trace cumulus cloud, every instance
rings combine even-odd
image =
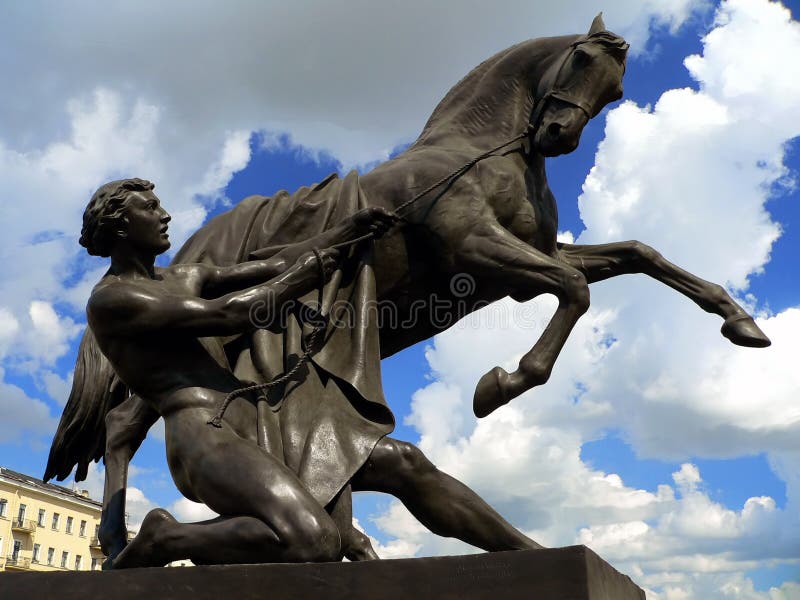
[[[31,436],[36,437],[46,436],[55,431],[57,420],[52,417],[46,403],[39,399],[30,397],[18,386],[3,382],[4,372],[0,367],[0,443],[19,442]]]
[[[634,52],[643,50],[651,27],[667,26],[674,30],[709,3],[695,0],[648,1],[610,0],[599,5],[573,0],[557,4],[509,0],[488,5],[477,1],[432,3],[419,0],[404,3],[401,9],[363,0],[334,5],[318,0],[289,5],[275,1],[222,6],[212,1],[163,3],[145,2],[111,8],[94,0],[85,0],[66,7],[29,3],[4,12],[2,37],[9,48],[26,57],[25,64],[10,64],[7,82],[15,97],[0,99],[0,113],[16,115],[6,132],[15,147],[41,146],[43,133],[63,127],[62,106],[53,105],[53,98],[80,98],[99,86],[146,99],[158,108],[168,126],[159,128],[159,142],[184,152],[189,162],[219,145],[223,131],[269,129],[291,133],[296,142],[308,147],[326,149],[348,165],[371,162],[414,135],[450,85],[491,54],[521,40],[544,35],[586,32],[597,11],[604,10],[607,26],[630,39]]]
[[[187,522],[198,522],[213,519],[220,515],[213,511],[204,504],[191,501],[185,498],[181,498],[172,504],[169,508],[170,512],[180,521]]]
[[[30,374],[59,402],[65,401],[63,385],[57,390],[54,369],[57,360],[71,348],[82,328],[75,321],[82,320],[84,307],[91,288],[106,269],[101,260],[88,258],[77,245],[83,207],[96,187],[109,179],[135,175],[153,179],[174,217],[173,238],[178,244],[203,222],[207,202],[214,202],[234,171],[244,167],[249,159],[248,138],[238,131],[221,136],[219,149],[208,148],[208,162],[188,165],[180,158],[166,153],[156,140],[158,128],[163,126],[158,107],[100,88],[86,100],[69,102],[70,129],[41,148],[25,151],[14,150],[0,141],[0,190],[5,198],[0,205],[0,219],[4,224],[4,234],[0,241],[0,254],[10,258],[4,261],[4,276],[0,284],[0,360],[10,369]],[[26,420],[38,418],[31,411]]]
[[[532,390],[477,424],[467,417],[477,379],[496,363],[510,371],[538,337],[555,309],[553,299],[543,298],[519,306],[507,298],[436,337],[427,354],[434,381],[415,394],[408,422],[419,431],[420,445],[438,466],[469,483],[519,527],[544,544],[587,543],[647,587],[651,598],[788,598],[798,590],[793,582],[766,592],[757,591],[745,571],[769,565],[797,562],[799,529],[800,415],[797,408],[800,308],[788,308],[774,315],[759,308],[764,301],[748,294],[749,280],[759,272],[768,277],[771,246],[783,233],[764,206],[771,193],[786,181],[785,144],[800,134],[800,120],[792,107],[800,104],[800,87],[786,78],[788,58],[800,54],[800,26],[782,6],[762,0],[731,0],[721,4],[700,55],[685,59],[698,89],[668,90],[652,107],[626,103],[608,114],[605,135],[579,201],[585,229],[577,238],[579,245],[637,238],[654,246],[671,260],[709,280],[720,282],[757,314],[759,324],[774,342],[768,350],[735,348],[718,333],[721,322],[666,287],[643,277],[622,278],[593,287],[591,311],[580,320],[546,386]],[[713,500],[704,489],[701,471],[689,461],[696,456],[727,458],[764,452],[786,485],[787,505],[781,508],[768,496],[754,496],[738,507],[726,507]],[[631,487],[617,474],[598,471],[581,459],[582,444],[619,431],[638,456],[685,462],[672,478],[650,491]],[[418,530],[399,504],[375,521],[394,540],[406,540],[421,554],[441,551],[445,542]]]

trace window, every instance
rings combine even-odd
[[[22,547],[22,543],[21,541],[17,541],[15,540],[14,542],[12,554],[12,560],[14,561],[18,560],[20,551],[21,551]]]
[[[98,558],[92,557],[91,562],[91,570],[93,571],[98,570],[99,564]]]
[[[81,520],[79,528],[79,536],[81,537],[85,537],[86,535],[86,531],[87,521],[85,520]]]
[[[53,513],[52,522],[52,528],[53,530],[57,530],[59,526],[59,523],[60,517],[59,513]]]
[[[74,568],[76,571],[81,570],[82,564],[82,556],[78,555],[75,558],[74,564]]]
[[[45,526],[45,519],[46,513],[45,509],[39,509],[38,513],[37,524],[38,526],[43,527]]]
[[[74,520],[73,517],[69,516],[66,521],[66,533],[68,534],[72,534],[73,524]]]
[[[0,499],[0,517],[4,517],[6,516],[7,504],[7,500],[5,499]]]
[[[19,506],[17,519],[20,523],[25,519],[27,506],[24,504],[20,504]]]
[[[61,568],[67,568],[67,564],[69,557],[69,552],[67,551],[62,551],[61,558],[61,565],[60,563]]]
[[[33,548],[32,561],[32,562],[37,563],[39,562],[40,558],[41,545],[39,544],[34,544]]]
[[[48,565],[52,566],[53,564],[55,549],[51,547],[49,549],[48,547],[47,560],[47,565]]]

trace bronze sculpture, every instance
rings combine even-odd
[[[167,229],[170,216],[161,206],[150,182],[137,179],[110,182],[99,189],[86,209],[81,242],[91,254],[111,257],[111,268],[93,290],[87,308],[88,321],[101,350],[125,385],[165,420],[168,462],[176,485],[186,498],[203,502],[223,516],[203,523],[180,524],[161,508],[148,513],[136,538],[112,561],[115,568],[158,566],[190,557],[197,565],[258,562],[319,562],[359,556],[365,537],[354,534],[348,508],[336,523],[344,490],[322,505],[278,457],[259,446],[257,438],[257,399],[243,394],[232,403],[217,427],[207,427],[222,397],[243,385],[230,371],[218,362],[198,338],[239,335],[252,329],[252,306],[261,300],[271,312],[332,276],[339,251],[324,248],[338,241],[369,232],[377,238],[397,221],[389,212],[375,208],[364,209],[321,235],[287,247],[273,257],[224,268],[192,263],[157,270],[154,258],[169,247]],[[357,431],[356,439],[367,438],[372,444],[367,460],[349,480],[352,487],[394,492],[430,528],[489,549],[519,549],[540,547],[512,528],[468,488],[433,467],[410,445],[379,435],[376,441]]]
[[[359,179],[327,180],[292,197],[250,198],[201,229],[176,256],[177,261],[227,266],[277,253],[291,242],[309,238],[334,224],[332,217],[351,214],[365,205],[408,208],[400,231],[381,239],[367,256],[352,251],[331,295],[355,299],[358,307],[372,297],[393,303],[404,317],[416,299],[430,296],[453,297],[447,283],[454,273],[469,273],[476,281],[475,306],[510,295],[518,301],[553,292],[560,306],[539,340],[511,375],[498,367],[479,380],[474,399],[475,414],[483,417],[529,388],[546,383],[555,360],[576,321],[589,307],[588,283],[627,273],[645,273],[673,287],[705,309],[725,318],[721,333],[739,345],[761,347],[770,343],[753,321],[721,287],[702,280],[666,261],[655,250],[636,241],[590,246],[557,244],[557,209],[545,177],[545,158],[575,150],[584,125],[609,102],[621,97],[627,43],[607,30],[598,16],[587,34],[527,41],[491,57],[456,85],[437,107],[417,141],[408,150]],[[355,408],[360,415],[390,431],[392,422],[379,388],[379,360],[447,327],[431,320],[417,319],[414,328],[378,330],[366,317],[349,332],[334,331],[314,359],[314,366],[331,377],[339,409]],[[267,380],[286,370],[297,355],[296,341],[302,338],[302,323],[291,321],[294,333],[262,331],[224,346],[240,379]],[[327,504],[354,476],[353,467],[366,459],[367,449],[350,447],[337,477],[321,482],[319,467],[303,472],[322,445],[314,438],[316,423],[305,429],[302,445],[293,448],[284,438],[282,450],[320,504]],[[82,468],[105,451],[101,439],[82,439],[74,414],[99,413],[100,423],[109,407],[68,407],[60,432],[79,431],[73,447],[55,444],[47,475],[63,476],[77,463]],[[131,455],[155,416],[120,424],[110,411],[106,444],[124,437],[122,445]],[[284,393],[295,393],[296,402],[272,398],[279,410],[306,407],[299,386]],[[281,436],[267,432],[276,414],[267,409],[259,426],[268,446]],[[319,452],[324,464],[333,464],[332,453]],[[291,359],[274,362],[276,347]],[[110,495],[121,493],[118,483]]]

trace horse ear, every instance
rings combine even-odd
[[[606,30],[606,27],[603,21],[602,16],[602,12],[600,12],[593,21],[587,36],[591,36],[595,34]]]

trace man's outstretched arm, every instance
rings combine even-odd
[[[285,271],[301,257],[315,249],[323,249],[342,242],[359,237],[367,233],[373,233],[377,239],[397,223],[397,217],[380,207],[371,207],[361,210],[331,229],[307,240],[286,246],[274,255],[264,260],[254,260],[227,267],[202,267],[202,297],[207,298],[214,298],[230,292],[259,284]]]
[[[177,294],[170,290],[163,294],[151,287],[123,281],[108,285],[97,290],[92,294],[87,307],[89,322],[94,329],[107,335],[136,336],[155,331],[172,331],[194,337],[203,337],[233,335],[256,327],[251,318],[255,310],[260,323],[277,314],[283,304],[312,290],[319,282],[319,266],[314,254],[308,254],[281,275],[259,285],[211,299]],[[329,277],[336,265],[337,251],[328,249],[321,251],[324,276]]]

